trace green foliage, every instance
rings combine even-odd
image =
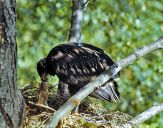
[[[146,0],[116,0],[118,1],[110,0],[91,0],[84,14],[82,28],[82,42],[88,42],[102,48],[115,60],[119,60],[125,57],[134,51],[135,49],[147,44],[160,37],[163,32],[163,18],[162,14],[163,10],[163,0],[156,1]],[[20,86],[22,86],[26,83],[33,81],[39,82],[39,78],[36,69],[36,64],[38,60],[46,56],[51,48],[61,43],[65,43],[68,39],[70,25],[71,11],[71,0],[47,0],[49,1],[42,0],[36,1],[28,0],[17,0],[17,30],[18,58],[18,73]],[[113,103],[103,102],[106,108],[110,110],[117,110],[125,112],[134,116],[148,108],[156,104],[163,102],[163,61],[161,61],[163,56],[163,51],[157,51],[143,58],[121,72],[121,79],[119,82],[119,88],[121,95],[121,101],[117,104]],[[163,126],[161,119],[163,115],[161,114],[145,122],[152,127],[159,127]]]

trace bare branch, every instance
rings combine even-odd
[[[141,113],[132,119],[126,124],[120,125],[122,126],[118,126],[115,128],[132,128],[133,124],[139,124],[154,116],[162,111],[163,111],[163,102],[162,104],[154,106]]]
[[[48,127],[52,128],[56,126],[61,119],[70,112],[73,108],[79,104],[81,100],[82,100],[86,97],[93,91],[98,87],[99,87],[115,75],[120,71],[126,67],[130,65],[139,58],[156,50],[161,49],[163,48],[163,38],[161,38],[159,39],[147,46],[144,46],[144,47],[140,49],[135,51],[134,54],[130,55],[124,59],[121,60],[116,63],[109,68],[103,73],[94,80],[93,81],[89,83],[85,86],[78,92],[67,101],[59,110],[55,112],[50,121]]]
[[[71,26],[69,36],[69,41],[67,42],[72,43],[79,43],[80,39],[80,35],[81,29],[82,24],[83,12],[85,6],[88,2],[88,0],[73,0],[72,3],[73,3],[72,8],[71,24]]]
[[[146,120],[159,113],[162,111],[163,111],[163,103],[159,105],[156,105],[150,108],[137,116],[131,120],[130,121],[130,122],[135,124],[144,122]]]

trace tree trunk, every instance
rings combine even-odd
[[[24,106],[25,106],[23,98],[17,86],[17,63],[16,38],[16,18],[15,9],[16,1],[14,0],[0,0],[0,128],[18,128],[22,126],[23,118]]]

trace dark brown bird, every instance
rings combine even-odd
[[[70,43],[72,44],[62,44],[55,47],[50,51],[46,58],[40,60],[37,64],[37,69],[38,73],[40,76],[42,81],[46,81],[47,79],[47,75],[49,74],[54,76],[55,74],[59,79],[59,81],[67,85],[68,85],[68,89],[71,95],[75,94],[81,88],[101,74],[102,72],[106,70],[106,68],[114,64],[113,60],[107,55],[105,54],[103,50],[94,46],[89,44],[81,43],[79,47],[79,45],[75,43]],[[110,101],[118,101],[120,95],[117,89],[119,87],[118,86],[114,79],[110,79],[110,80],[90,94],[90,96],[100,99]],[[60,88],[62,87],[57,87]]]

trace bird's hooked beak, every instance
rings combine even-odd
[[[48,74],[45,72],[41,74],[41,81],[45,81],[44,82],[48,81],[48,76],[47,78]]]

